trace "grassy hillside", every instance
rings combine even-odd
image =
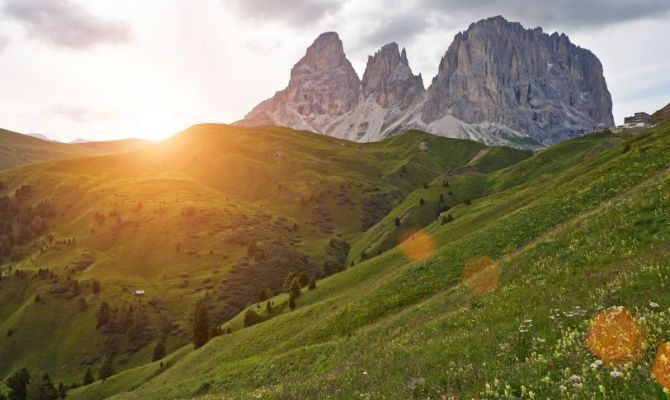
[[[200,124],[168,140],[128,153],[47,162],[0,172],[0,209],[6,222],[0,230],[0,262],[4,277],[0,283],[0,379],[24,366],[70,384],[80,382],[88,365],[97,370],[107,356],[113,358],[116,372],[148,363],[155,343],[164,338],[169,352],[191,342],[190,319],[195,301],[205,300],[213,322],[225,322],[262,296],[282,292],[285,277],[290,271],[305,272],[318,277],[335,273],[346,266],[349,245],[419,187],[446,172],[467,164],[486,147],[476,142],[435,137],[412,131],[380,143],[358,144],[314,134],[278,128],[247,128]],[[111,318],[100,326],[97,315],[104,301],[111,307]],[[145,290],[145,296],[133,296],[134,290]],[[103,290],[93,290],[98,281]]]
[[[123,140],[104,142],[94,142],[82,144],[73,144],[61,143],[43,140],[34,137],[0,129],[0,170],[10,169],[19,166],[45,161],[95,155],[119,153],[134,150],[144,146],[148,143],[138,139]]]
[[[315,291],[304,291],[295,310],[284,312],[266,321],[217,338],[195,351],[188,345],[163,364],[151,363],[69,393],[73,399],[100,398],[116,393],[115,399],[235,398],[663,398],[662,386],[651,376],[659,346],[668,339],[670,296],[668,289],[670,230],[670,128],[667,124],[620,143],[619,136],[594,135],[566,142],[500,171],[476,179],[487,195],[449,209],[455,220],[442,224],[436,219],[400,245],[319,282]],[[277,305],[285,301],[285,294],[271,300]]]

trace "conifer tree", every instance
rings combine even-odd
[[[104,381],[106,379],[114,374],[112,358],[107,357],[104,361],[99,371],[99,375],[100,379]]]
[[[94,382],[95,380],[93,373],[90,367],[88,367],[85,374],[83,379],[82,384],[84,386],[88,385]]]
[[[210,323],[208,315],[207,308],[204,302],[198,301],[196,304],[193,326],[193,341],[195,348],[199,348],[208,342],[209,338]]]
[[[156,344],[154,348],[153,353],[152,361],[156,361],[161,359],[165,357],[166,351],[164,340],[160,339]]]
[[[26,400],[27,394],[28,384],[30,383],[31,377],[27,370],[24,368],[16,372],[7,379],[6,384],[9,390],[8,397],[9,400]]]

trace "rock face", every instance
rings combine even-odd
[[[410,106],[423,97],[424,89],[422,77],[413,75],[408,62],[405,49],[400,52],[397,43],[391,43],[384,46],[372,56],[369,57],[362,81],[362,94],[364,98],[370,98],[383,107],[397,107],[402,110],[406,110]]]
[[[426,103],[422,110],[422,121],[429,124],[449,114],[465,123],[474,124],[484,121],[504,126],[527,135],[543,143],[553,143],[595,128],[613,126],[612,105],[599,60],[590,51],[574,46],[564,34],[545,35],[540,28],[526,30],[518,23],[511,23],[499,16],[472,24],[468,30],[457,35],[441,61],[437,75],[428,90]]]
[[[426,91],[421,76],[412,74],[405,50],[400,51],[397,44],[391,43],[384,46],[369,58],[361,81],[344,54],[342,43],[336,33],[331,32],[320,35],[292,70],[288,88],[256,106],[238,125],[277,125],[309,130],[343,138],[362,141],[380,140],[400,131],[413,128],[444,136],[475,139],[491,144],[503,144],[519,146],[548,145],[592,130],[613,126],[611,98],[604,79],[600,62],[590,51],[577,47],[563,34],[546,35],[540,28],[528,30],[501,17],[494,17],[474,23],[464,32],[458,33],[440,63],[438,73]]]

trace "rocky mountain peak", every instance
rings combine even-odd
[[[343,138],[364,141],[380,140],[406,129],[419,129],[438,135],[479,140],[491,144],[523,145],[547,145],[596,129],[613,126],[612,105],[600,62],[592,53],[573,44],[565,34],[545,34],[541,28],[527,29],[517,22],[509,22],[500,15],[473,23],[464,31],[457,34],[439,64],[438,72],[428,89],[424,89],[422,77],[412,73],[405,49],[400,50],[398,43],[388,43],[369,57],[363,77],[359,78],[345,54],[342,42],[336,32],[327,32],[319,35],[292,69],[288,87],[256,106],[238,125],[277,125],[314,131]]]
[[[401,53],[397,44],[393,42],[385,45],[373,55],[369,57],[362,81],[362,92],[364,98],[373,97],[378,104],[387,107],[395,105],[402,109],[406,108],[415,101],[424,91],[423,82],[420,75],[413,75],[407,59],[404,47]]]
[[[611,98],[604,79],[600,62],[593,54],[572,44],[566,35],[547,35],[539,28],[526,30],[520,23],[510,22],[501,17],[493,17],[473,24],[464,32],[457,34],[440,63],[438,73],[427,92],[427,100],[422,112],[422,121],[429,124],[446,116],[450,116],[467,123],[473,124],[485,121],[528,135],[542,143],[550,144],[579,133],[613,125]]]

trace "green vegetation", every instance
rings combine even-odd
[[[120,140],[116,141],[83,143],[71,144],[47,141],[13,132],[0,129],[0,170],[3,170],[34,163],[52,160],[127,152],[138,149],[147,145],[145,141],[136,139]]]
[[[197,302],[203,302],[211,323],[209,337],[224,335],[219,325],[231,319],[234,326],[244,326],[245,307],[283,292],[287,274],[298,274],[301,288],[310,286],[310,282],[346,269],[352,243],[417,188],[445,172],[466,164],[486,146],[475,142],[435,137],[412,131],[380,143],[358,144],[314,134],[279,128],[252,129],[217,125],[199,125],[163,142],[130,153],[47,162],[0,172],[0,213],[6,212],[8,224],[0,228],[0,244],[7,252],[0,262],[0,331],[12,334],[0,343],[0,379],[25,366],[46,372],[69,385],[80,382],[88,367],[98,372],[106,358],[112,359],[116,373],[150,362],[156,342],[164,340],[166,354],[193,341],[192,313]],[[280,314],[291,308],[288,297],[256,311],[260,321]],[[29,345],[42,342],[40,349]],[[51,326],[48,331],[36,326]]]
[[[574,139],[534,154],[410,132],[381,143],[360,145],[278,128],[246,129],[204,125],[139,153],[99,158],[90,173],[79,160],[61,161],[0,174],[9,194],[30,183],[30,207],[50,196],[57,214],[48,225],[57,238],[74,238],[75,243],[59,252],[32,252],[24,245],[21,258],[6,265],[0,293],[0,326],[19,347],[31,323],[53,323],[41,310],[58,310],[81,347],[96,355],[95,346],[115,340],[105,356],[118,374],[67,392],[71,399],[257,398],[659,398],[663,388],[650,376],[659,344],[669,340],[667,277],[670,273],[670,124],[631,137],[599,134]],[[587,344],[591,319],[601,311],[627,309],[644,327],[646,345],[632,363],[602,364]],[[10,360],[7,376],[25,364],[58,375],[58,380],[80,380],[87,365],[73,368],[73,374],[59,372],[56,362],[40,360],[31,353],[20,356],[0,346],[0,358]],[[216,326],[207,330],[208,341],[197,349],[189,343],[194,304],[209,314]],[[52,340],[63,348],[52,354],[77,355],[58,327]],[[165,338],[166,358],[150,363],[156,337]],[[70,198],[60,185],[81,185],[82,191]],[[86,297],[88,306],[82,313],[70,303],[78,297]],[[159,333],[161,317],[168,318],[173,329]],[[48,292],[57,279],[60,297]],[[94,261],[77,271],[76,260]],[[101,282],[101,290],[94,294],[92,280]],[[428,151],[417,149],[422,140],[428,142]],[[88,365],[98,365],[104,358],[92,358]],[[108,310],[95,318],[105,301]],[[131,294],[141,287],[146,297]],[[45,304],[34,302],[38,291]],[[249,287],[248,293],[233,287]]]

